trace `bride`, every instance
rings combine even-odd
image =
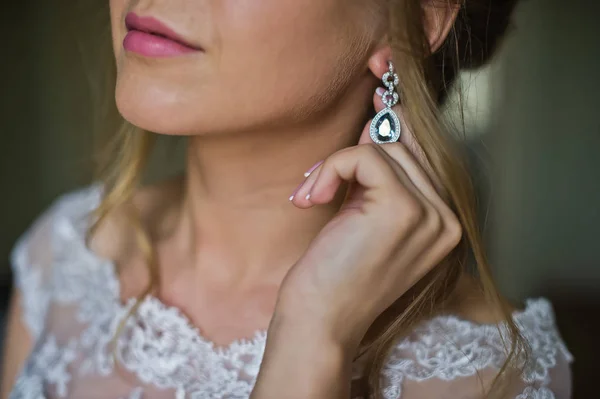
[[[512,308],[499,294],[491,276],[476,219],[475,198],[459,147],[438,116],[447,90],[461,68],[477,67],[489,59],[505,30],[515,1],[503,0],[221,0],[109,0],[116,75],[114,83],[117,108],[124,119],[119,144],[113,148],[113,165],[102,182],[59,198],[16,244],[12,259],[16,281],[5,348],[3,398],[142,398],[315,399],[380,397],[388,399],[465,398],[569,399],[571,356],[556,330],[550,303],[543,299],[529,300],[523,309]],[[140,179],[155,134],[187,137],[186,173],[165,181],[142,186]]]

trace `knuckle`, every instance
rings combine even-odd
[[[320,167],[321,170],[328,170],[334,168],[334,164],[335,165],[345,161],[343,160],[349,155],[345,152],[340,151],[333,154],[323,160],[323,162]]]
[[[443,223],[442,218],[438,211],[432,207],[427,213],[426,224],[426,228],[429,233],[433,235],[438,236],[442,231],[443,227]]]
[[[448,219],[445,224],[445,234],[448,246],[452,248],[456,247],[459,244],[463,237],[463,228],[457,217],[452,215],[447,218]]]
[[[349,147],[342,149],[332,154],[326,158],[325,159],[322,165],[322,167],[328,166],[332,164],[347,158],[354,155],[355,147]]]
[[[340,150],[335,153],[334,156],[336,155],[339,156],[345,156],[351,154],[352,154],[357,150],[358,146],[354,146],[350,147],[347,147]]]

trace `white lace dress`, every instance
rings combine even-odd
[[[35,341],[35,346],[13,390],[11,399],[74,398],[135,399],[183,398],[206,399],[244,399],[249,397],[259,369],[265,345],[266,331],[258,331],[252,339],[235,341],[226,347],[216,347],[202,335],[178,309],[167,306],[153,296],[145,299],[134,316],[129,318],[115,346],[110,343],[119,324],[134,302],[122,304],[119,299],[119,282],[111,263],[96,256],[85,245],[84,238],[89,222],[89,213],[100,202],[101,190],[97,186],[60,198],[16,244],[12,259],[17,285],[23,296],[23,317]],[[450,398],[454,399],[481,398],[481,385],[492,379],[506,357],[498,326],[479,325],[453,317],[444,316],[433,319],[416,328],[410,336],[398,343],[390,355],[382,377],[385,399]],[[512,398],[569,399],[571,385],[569,364],[572,358],[561,339],[555,325],[551,306],[545,299],[529,301],[524,311],[515,313],[514,317],[531,346],[531,359],[524,374],[515,380]]]

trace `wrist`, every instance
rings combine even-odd
[[[304,307],[300,308],[289,306],[278,305],[275,311],[269,327],[268,335],[275,343],[279,340],[303,346],[309,345],[319,348],[329,347],[332,352],[338,351],[351,358],[355,355],[366,330],[354,327],[352,323],[341,323],[319,310]]]
[[[272,322],[269,328],[264,356],[256,384],[251,399],[257,399],[283,397],[294,399],[307,398],[347,398],[349,394],[352,366],[352,362],[355,352],[350,345],[332,336],[324,330],[301,323],[284,322],[279,314]]]

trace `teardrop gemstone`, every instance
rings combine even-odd
[[[370,135],[372,140],[376,143],[382,144],[385,143],[395,142],[400,138],[401,128],[399,119],[393,110],[388,107],[377,114],[372,121],[370,128]]]
[[[388,140],[392,137],[393,127],[393,122],[389,117],[389,115],[386,115],[385,117],[380,120],[379,125],[377,129],[378,138],[383,141],[387,141]]]

